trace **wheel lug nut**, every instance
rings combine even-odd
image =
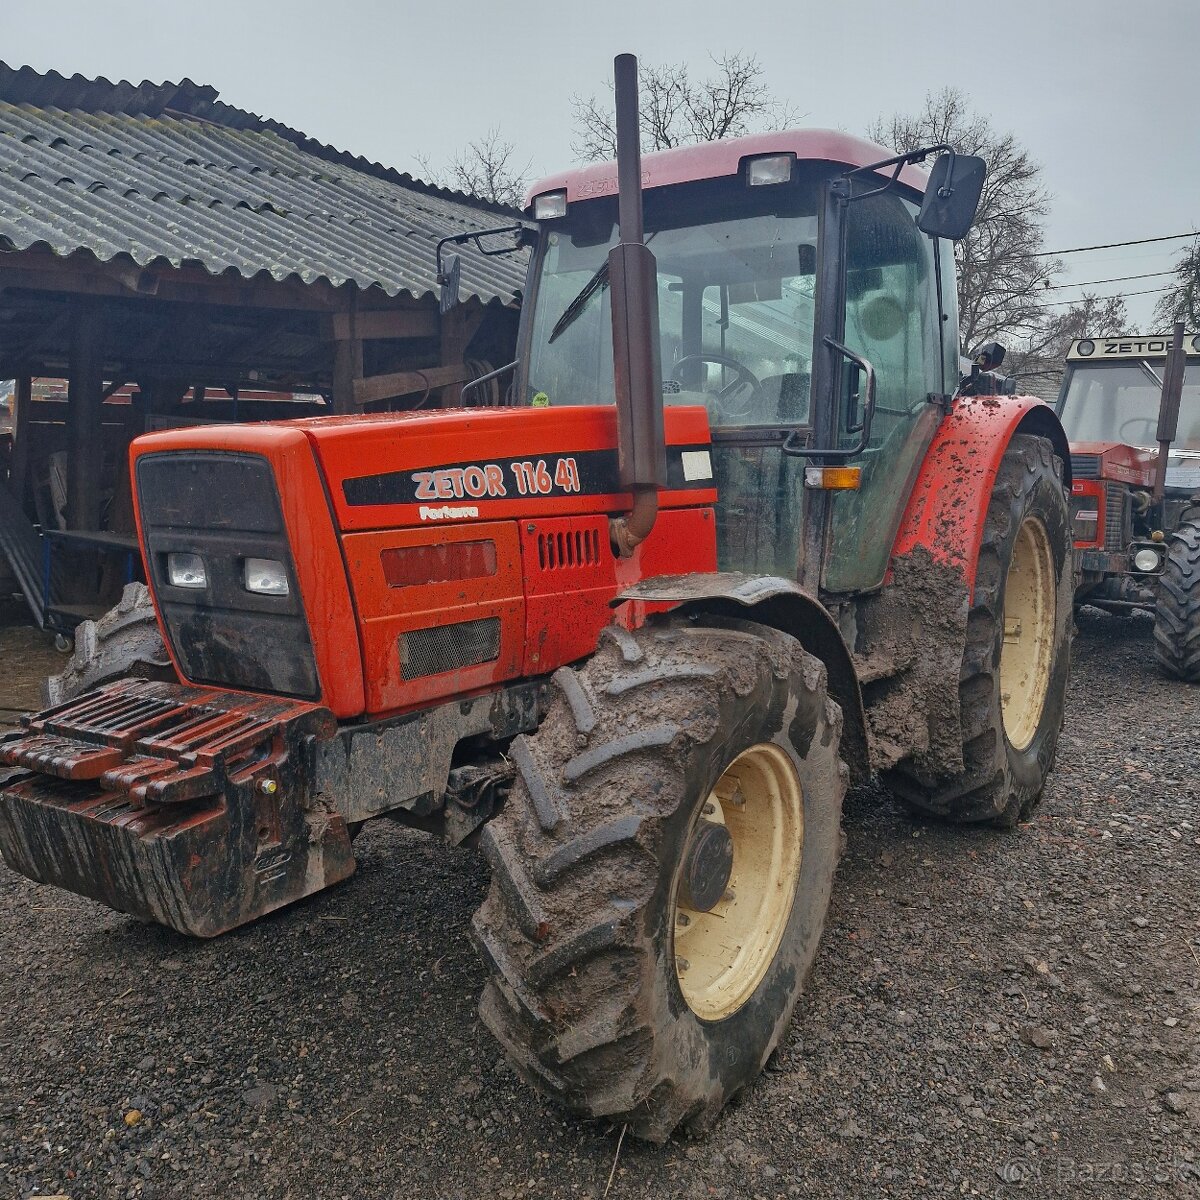
[[[728,888],[725,892],[722,898],[726,902],[732,902],[735,898],[735,892],[733,888]]]
[[[711,803],[706,803],[703,809],[703,815],[708,816],[714,815],[716,810],[715,805]]]
[[[682,927],[685,927],[691,924],[690,917],[684,913],[678,913],[676,919],[677,924]]]
[[[676,965],[677,971],[681,973],[686,971],[690,968],[690,964],[687,959],[680,957],[676,957]]]

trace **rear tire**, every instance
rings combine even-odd
[[[1186,521],[1176,529],[1169,542],[1166,562],[1159,582],[1154,625],[1155,659],[1166,675],[1188,682],[1200,682],[1200,524]]]
[[[178,681],[162,639],[148,589],[140,582],[125,585],[120,602],[96,621],[84,621],[76,629],[72,656],[63,672],[47,679],[44,686],[45,700],[48,705],[57,705],[102,685],[126,677]]]
[[[840,813],[847,772],[838,755],[842,712],[826,695],[826,669],[790,636],[746,621],[665,620],[632,634],[610,626],[597,654],[580,669],[556,671],[557,697],[541,729],[512,745],[519,776],[503,811],[484,828],[481,843],[493,870],[490,891],[473,924],[491,978],[480,1001],[480,1014],[525,1079],[579,1115],[627,1122],[635,1136],[662,1143],[681,1123],[696,1131],[707,1125],[734,1093],[754,1079],[784,1033],[817,951],[840,847]],[[715,885],[720,898],[690,920],[681,884],[682,865],[697,862],[697,832],[725,824],[733,846],[732,875]],[[723,931],[743,927],[727,957],[703,929],[721,922]],[[772,812],[792,813],[778,828],[763,819]]]
[[[959,822],[990,822],[1009,828],[1031,812],[1042,796],[1046,778],[1052,768],[1063,719],[1073,621],[1073,568],[1071,530],[1061,461],[1047,439],[1017,433],[1007,448],[996,478],[985,521],[958,689],[965,770],[958,776],[930,778],[911,762],[902,762],[884,777],[894,792],[912,810]]]

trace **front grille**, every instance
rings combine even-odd
[[[319,684],[310,635],[304,615],[273,472],[267,460],[259,455],[218,452],[192,451],[143,455],[137,462],[137,483],[148,570],[175,654],[188,681],[311,699],[319,696]],[[286,565],[291,589],[286,597],[250,593],[244,586],[245,559],[252,557],[279,561]],[[172,587],[166,561],[171,552],[198,554],[204,561],[208,582],[203,589]]]
[[[1117,552],[1125,549],[1131,532],[1126,530],[1126,513],[1129,490],[1118,484],[1108,483],[1105,487],[1105,535],[1104,544],[1106,550]]]
[[[495,660],[499,654],[500,620],[496,617],[415,630],[400,637],[400,654],[403,678],[409,680],[420,678]]]
[[[1070,457],[1072,480],[1094,480],[1100,478],[1101,460],[1099,456],[1086,454],[1072,454]]]

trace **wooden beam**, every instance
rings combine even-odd
[[[4,256],[4,265],[0,267],[0,290],[17,288],[158,301],[192,303],[203,302],[234,307],[296,309],[328,313],[344,307],[344,299],[333,286],[320,280],[309,285],[291,281],[244,280],[228,276],[213,276],[201,268],[148,267],[156,276],[155,290],[131,287],[127,270],[97,261],[89,254],[74,255],[66,260],[35,252],[18,252]]]
[[[364,378],[355,383],[353,391],[355,404],[360,407],[366,404],[465,382],[472,377],[473,372],[463,363],[431,367],[424,370],[401,372]]]
[[[101,464],[99,455],[102,393],[103,315],[99,307],[87,306],[76,310],[72,333],[71,359],[68,390],[67,439],[68,443],[66,519],[69,528],[80,530],[98,530],[100,526],[100,478]]]
[[[23,507],[27,485],[30,455],[30,421],[32,413],[32,377],[25,375],[16,378],[15,406],[13,417],[13,451],[11,463],[10,489],[19,505]]]
[[[440,327],[437,311],[431,307],[420,309],[386,309],[335,313],[332,318],[332,332],[334,340],[344,340],[356,337],[363,340],[436,337]]]

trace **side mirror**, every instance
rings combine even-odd
[[[984,371],[994,371],[1003,363],[1006,352],[1005,347],[997,342],[983,343],[977,350],[974,357],[974,364]]]
[[[444,316],[460,302],[461,259],[460,255],[451,255],[448,264],[444,270],[439,271],[438,280],[440,285],[439,308],[440,314]]]
[[[979,156],[942,154],[935,162],[924,195],[917,223],[919,229],[930,236],[959,240],[967,233],[976,215],[986,177],[987,167],[985,160]]]

